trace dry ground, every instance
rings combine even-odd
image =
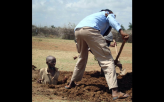
[[[100,68],[97,62],[97,61],[94,60],[94,56],[90,53],[89,54],[88,62],[86,67],[86,71],[83,77],[82,81],[79,82],[80,86],[78,87],[73,88],[69,90],[63,89],[66,84],[60,84],[56,85],[54,89],[47,86],[42,86],[38,84],[35,83],[35,79],[32,83],[32,100],[35,102],[48,102],[46,101],[55,102],[67,102],[75,100],[77,101],[81,100],[86,101],[95,101],[93,100],[102,101],[111,101],[111,93],[107,86],[106,81],[104,77],[97,77],[97,75],[100,71]],[[46,38],[39,38],[33,37],[32,40],[32,64],[36,66],[36,70],[40,69],[41,68],[46,67],[45,60],[45,59],[48,55],[52,55],[56,57],[57,59],[57,63],[56,67],[58,67],[60,72],[61,72],[60,77],[60,81],[64,76],[65,75],[69,76],[68,83],[70,79],[75,65],[77,60],[73,60],[72,56],[76,56],[78,55],[75,44],[73,40],[54,39]],[[131,83],[132,85],[132,78],[131,80],[132,74],[132,44],[130,43],[126,43],[124,47],[120,56],[121,63],[123,64],[123,68],[126,68],[127,72],[128,73],[124,76],[118,79],[118,83],[121,91],[129,93],[131,95],[130,97],[126,99],[122,99],[121,101],[132,101],[132,88]],[[110,47],[110,49],[114,59],[116,58],[116,54],[115,49],[114,47]],[[34,79],[37,75],[37,71],[33,71],[33,77]],[[116,43],[119,45],[117,45],[118,51],[122,43]],[[119,73],[119,68],[116,67],[116,72]],[[84,93],[88,93],[89,94],[84,94]]]

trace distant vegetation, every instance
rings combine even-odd
[[[53,25],[50,26],[52,27],[43,26],[45,27],[37,27],[36,25],[32,25],[32,36],[45,37],[53,37],[51,38],[56,37],[54,38],[68,39],[73,40],[75,38],[74,33],[74,29],[76,25],[74,24],[68,23],[67,27],[66,25],[63,27],[56,27]],[[126,42],[132,43],[132,25],[129,21],[129,27],[126,31],[123,25],[121,25],[121,26],[124,31],[125,32],[130,35],[129,38],[130,39]],[[116,30],[112,29],[113,37],[117,42],[122,42],[122,40],[121,36]]]

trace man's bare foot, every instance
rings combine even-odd
[[[74,83],[74,81],[70,81],[69,85],[66,85],[65,88],[68,89],[72,88]]]
[[[121,92],[117,92],[117,93],[111,95],[114,97],[121,96],[125,97],[125,98],[129,96],[129,95]]]
[[[130,96],[129,95],[121,92],[116,93],[118,94],[112,95],[113,99],[113,100],[126,98]]]
[[[119,93],[117,88],[113,88],[112,91],[112,96],[114,100],[117,99],[123,98],[127,98],[129,95],[121,92],[120,91]]]
[[[72,81],[67,85],[66,84],[65,88],[69,89],[73,87],[80,85],[78,84],[73,81]]]

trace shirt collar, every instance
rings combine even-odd
[[[47,70],[48,68],[49,67],[45,68],[45,70],[46,74],[50,74]],[[55,67],[56,71],[58,71],[58,68]]]

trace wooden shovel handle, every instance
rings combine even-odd
[[[125,39],[122,43],[122,44],[119,51],[118,56],[117,54],[115,61],[116,59],[116,64],[118,61],[118,59],[122,51],[124,45],[126,41]]]

